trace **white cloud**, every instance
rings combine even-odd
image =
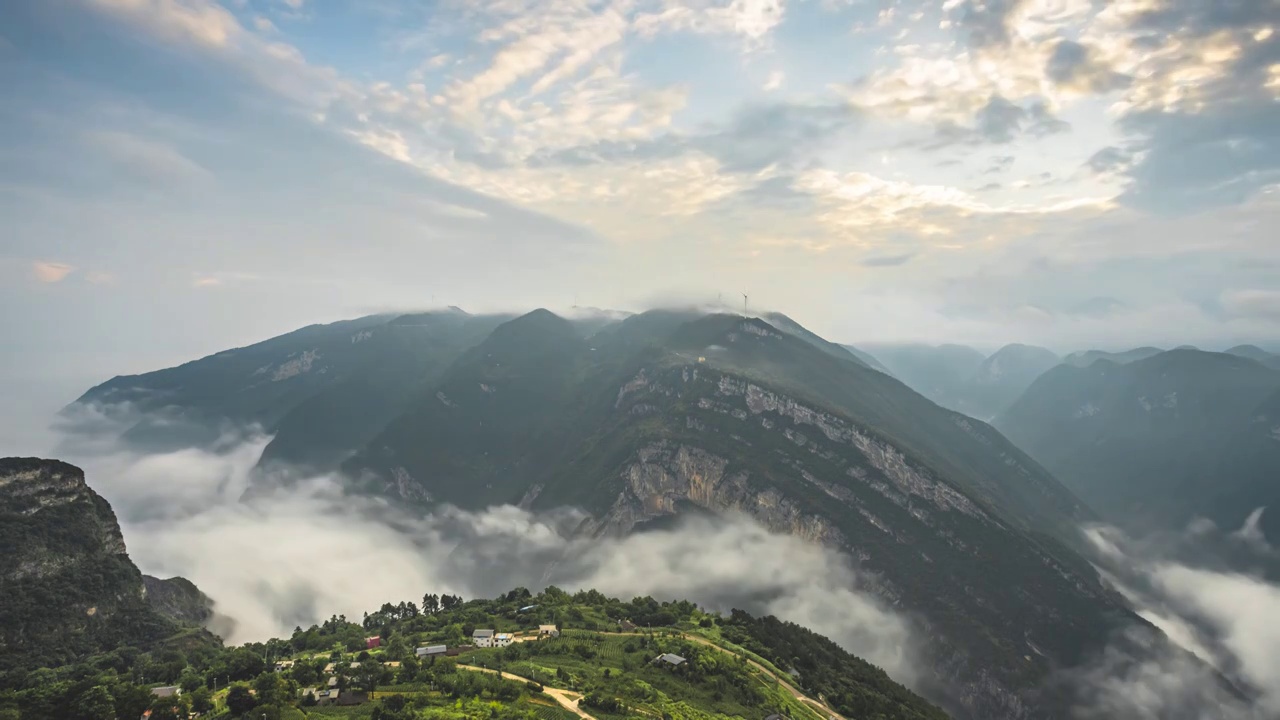
[[[37,261],[32,264],[32,272],[35,278],[41,282],[50,284],[61,282],[76,269],[72,266],[64,263],[45,261]]]
[[[1233,542],[1235,535],[1225,534],[1203,521],[1182,535],[1132,538],[1114,528],[1099,526],[1087,528],[1084,535],[1099,552],[1098,561],[1106,569],[1105,576],[1150,620],[1174,641],[1208,663],[1201,665],[1163,647],[1152,639],[1130,638],[1117,644],[1087,678],[1095,693],[1083,717],[1107,716],[1104,711],[1137,718],[1185,717],[1198,719],[1259,720],[1280,711],[1280,671],[1273,660],[1280,655],[1280,629],[1270,620],[1280,612],[1280,587],[1260,575],[1247,574],[1232,567],[1253,566],[1273,553],[1264,540],[1242,545]],[[1223,673],[1244,692],[1231,692],[1211,670]],[[1242,547],[1255,554],[1249,557],[1239,555]],[[1135,646],[1145,651],[1134,657]]]
[[[653,35],[664,32],[686,32],[736,35],[742,37],[748,50],[765,44],[770,34],[783,20],[786,8],[784,0],[674,0],[662,0],[660,9],[637,14],[634,25],[636,30],[643,35]]]
[[[772,71],[769,75],[762,87],[763,90],[770,92],[780,89],[785,81],[785,73],[781,71]]]
[[[232,14],[216,3],[206,2],[202,0],[86,0],[89,4],[117,13],[173,40],[189,40],[211,47],[224,47],[236,40],[243,30]]]
[[[1233,316],[1262,319],[1272,321],[1280,321],[1280,291],[1269,289],[1242,289],[1223,292],[1221,299],[1224,310],[1229,314]]]
[[[257,436],[244,443],[225,443],[219,451],[185,450],[152,456],[110,452],[78,459],[91,486],[106,497],[119,516],[132,559],[148,574],[187,576],[216,601],[216,611],[235,620],[231,643],[287,635],[295,625],[308,626],[336,613],[356,617],[389,601],[415,600],[427,592],[459,593],[466,597],[491,597],[517,586],[537,589],[552,583],[568,589],[591,588],[627,599],[639,595],[691,600],[724,612],[736,606],[801,622],[887,670],[900,682],[913,683],[919,673],[910,624],[874,596],[858,589],[862,584],[848,557],[795,538],[771,534],[746,518],[689,522],[675,529],[645,533],[621,539],[576,537],[571,533],[583,516],[570,509],[539,515],[505,505],[471,513],[445,507],[427,515],[409,515],[379,500],[343,496],[335,477],[318,477],[242,498],[267,437]]]

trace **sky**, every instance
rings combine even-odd
[[[16,412],[44,413],[112,375],[155,369],[317,322],[383,310],[452,304],[475,310],[584,305],[624,309],[749,295],[752,307],[780,310],[837,341],[1034,342],[1065,352],[1094,346],[1280,344],[1280,4],[1263,0],[203,0],[11,0],[0,4],[0,349],[0,389]]]

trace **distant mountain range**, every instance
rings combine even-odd
[[[935,404],[903,383],[900,363],[891,376],[872,363],[777,314],[766,319],[688,311],[654,311],[626,317],[568,319],[541,309],[514,319],[448,313],[372,318],[312,328],[165,371],[111,381],[88,392],[67,415],[123,418],[128,441],[152,446],[175,439],[146,419],[150,413],[200,429],[254,421],[276,434],[262,467],[299,463],[316,469],[340,465],[353,490],[429,507],[443,502],[467,508],[510,502],[532,509],[576,505],[590,513],[579,534],[630,533],[683,512],[745,513],[771,529],[845,550],[858,560],[869,588],[928,627],[932,680],[968,718],[1062,718],[1071,700],[1044,685],[1058,669],[1085,662],[1125,626],[1142,625],[1075,549],[1078,525],[1095,517],[1045,470],[987,424]],[[1039,361],[1040,353],[1015,349],[973,362],[970,379],[997,379],[1022,373],[1012,366]]]
[[[1040,374],[1060,363],[1061,359],[1051,351],[1040,347],[1016,344],[1007,345],[988,357],[964,345],[942,345],[938,346],[904,344],[900,345],[864,345],[861,351],[875,358],[882,369],[940,405],[980,419],[989,419],[1008,407]]]
[[[1044,374],[994,423],[1002,432],[1039,461],[1107,519],[1135,530],[1179,529],[1194,517],[1207,517],[1225,528],[1237,527],[1259,506],[1274,509],[1264,514],[1260,528],[1274,539],[1280,532],[1280,371],[1277,357],[1259,350],[1234,348],[1226,354],[1177,349],[1122,364],[1103,357],[1086,366],[1062,365]]]

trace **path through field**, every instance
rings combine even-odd
[[[564,708],[586,720],[596,720],[595,718],[581,709],[576,701],[582,696],[574,692],[562,689],[549,687],[544,685],[542,691]],[[480,672],[495,673],[505,679],[528,683],[528,679],[517,675],[486,668],[459,664],[457,668]]]

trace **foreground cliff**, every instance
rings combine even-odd
[[[129,559],[116,517],[108,502],[87,486],[82,469],[59,461],[30,458],[0,458],[0,599],[0,672],[21,667],[51,666],[66,663],[91,653],[124,645],[147,647],[174,633],[180,622],[149,603],[144,577]],[[182,584],[184,614],[201,614]],[[151,580],[162,585],[176,582]]]

